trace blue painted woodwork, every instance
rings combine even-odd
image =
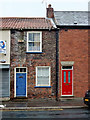
[[[26,73],[16,73],[16,96],[26,96]]]
[[[51,88],[51,86],[35,86],[35,88]]]

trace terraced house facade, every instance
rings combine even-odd
[[[10,99],[21,98],[32,99],[47,98],[59,100],[58,99],[76,98],[80,98],[84,97],[86,90],[89,89],[89,72],[88,74],[89,68],[89,54],[88,56],[89,48],[88,50],[89,42],[89,38],[88,36],[90,27],[88,23],[88,12],[82,11],[83,12],[77,11],[56,11],[48,4],[47,13],[47,18],[24,18],[14,17],[0,18],[1,22],[0,27],[0,34],[2,34],[2,38],[0,35],[0,56],[0,74],[2,74],[2,93],[1,97]]]
[[[89,12],[85,11],[54,11],[50,4],[47,9],[47,16],[48,18],[52,18],[56,25],[59,30],[58,33],[58,62],[59,66],[58,75],[58,97],[62,99],[65,98],[80,98],[84,97],[86,90],[90,89],[90,85],[89,78],[90,74],[89,65],[89,57],[90,59],[89,52],[89,36],[90,26],[88,16],[89,16]]]
[[[55,92],[56,82],[55,84],[56,76],[56,32],[54,27],[51,21],[47,19],[43,18],[2,18],[2,22],[4,23],[2,27],[5,29],[9,29],[10,31],[10,39],[11,43],[10,52],[10,97],[11,99],[16,98],[32,98],[30,99],[37,98],[54,98],[55,96]]]

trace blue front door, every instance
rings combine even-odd
[[[16,96],[26,96],[26,73],[16,73]]]

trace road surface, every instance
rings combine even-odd
[[[52,120],[52,118],[67,118],[71,120],[71,119],[75,118],[73,119],[77,120],[77,118],[81,119],[82,120],[82,119],[87,120],[85,119],[90,120],[90,109],[86,108],[82,108],[80,109],[64,109],[56,110],[42,111],[43,110],[39,111],[22,111],[24,110],[21,111],[0,111],[0,114],[2,112],[2,116],[3,120],[5,118],[11,118],[13,120],[13,118],[19,118],[17,119],[22,118],[24,118],[22,120],[25,118],[36,118],[34,119],[38,118],[42,118],[46,120],[46,118],[51,118],[51,119]]]

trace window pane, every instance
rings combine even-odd
[[[40,42],[40,33],[35,33],[33,34],[33,38],[34,40],[32,41],[36,41]]]
[[[64,66],[61,68],[66,69],[72,69],[72,66]]]
[[[29,41],[33,41],[33,33],[29,33]]]
[[[40,51],[40,43],[38,42],[36,43],[34,43],[34,50]]]
[[[42,69],[40,68],[38,68],[37,72],[37,76],[42,76]]]
[[[16,72],[19,72],[19,68],[16,68]]]
[[[42,77],[37,77],[37,85],[49,85],[49,77],[45,77],[41,76]]]
[[[42,77],[37,77],[37,85],[41,85],[42,83]]]
[[[38,70],[37,75],[40,76],[49,76],[49,68],[38,68]]]
[[[49,68],[43,68],[42,76],[49,76]]]
[[[34,41],[40,42],[40,33],[29,33],[29,39],[28,37],[29,41],[33,41],[36,42]]]
[[[26,72],[26,68],[20,68],[20,72]]]
[[[64,83],[66,83],[66,72],[64,70]]]
[[[68,81],[70,84],[70,70],[68,73]]]
[[[29,42],[28,45],[28,50],[31,51],[40,51],[40,43],[38,42],[39,43],[35,42],[37,43],[33,42]]]
[[[31,43],[28,43],[28,49],[29,51],[33,51],[33,43],[29,42]]]

